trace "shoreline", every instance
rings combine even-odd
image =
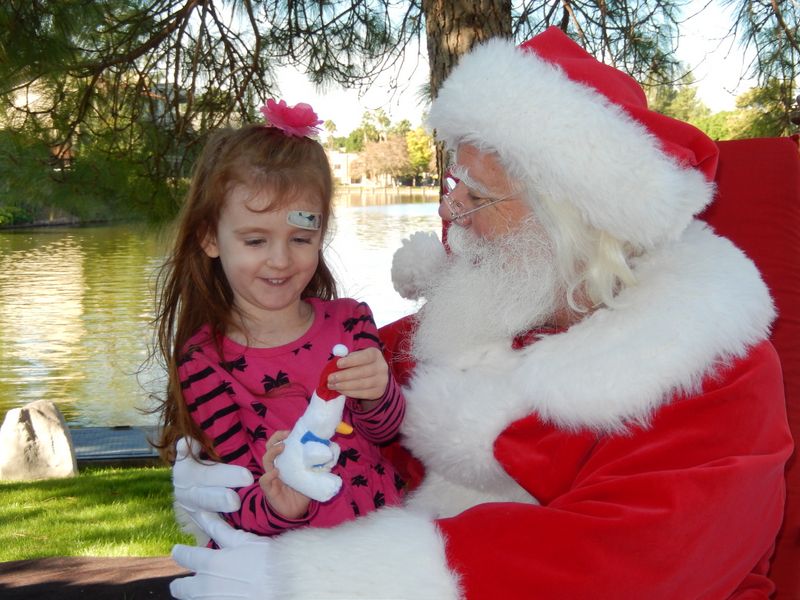
[[[337,184],[334,189],[333,203],[338,205],[353,206],[403,204],[397,200],[407,197],[411,203],[436,202],[439,197],[439,186],[390,186],[351,184]],[[77,227],[131,223],[149,224],[148,219],[116,219],[112,217],[105,219],[93,219],[85,220],[69,215],[64,215],[55,218],[43,219],[22,223],[0,224],[0,231],[26,230],[40,228]],[[167,220],[162,225],[171,222]]]

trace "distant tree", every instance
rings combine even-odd
[[[423,128],[419,127],[409,131],[405,135],[410,166],[416,185],[416,179],[424,174],[432,171],[431,166],[435,151],[433,139]]]
[[[738,139],[757,137],[770,137],[788,135],[794,132],[794,125],[791,121],[792,106],[776,109],[787,95],[784,88],[791,87],[791,82],[785,82],[770,80],[766,86],[753,88],[737,97],[735,110],[718,112],[713,114],[704,106],[695,102],[696,98],[685,89],[673,88],[668,102],[663,102],[666,96],[662,95],[652,106],[665,114],[691,122],[715,140]]]
[[[412,126],[411,122],[407,119],[403,119],[395,124],[390,125],[388,129],[388,135],[393,135],[406,136],[408,132],[412,131]]]
[[[767,1],[741,0],[723,0],[723,3],[733,8],[736,14],[728,36],[734,36],[743,50],[753,50],[755,57],[749,68],[749,74],[755,76],[763,93],[755,93],[760,98],[752,100],[759,105],[756,111],[760,116],[749,131],[787,131],[800,79],[800,4],[795,0],[773,0]]]
[[[731,124],[736,115],[736,111],[720,111],[698,119],[694,124],[703,131],[710,137],[715,140],[723,140],[732,139],[733,135],[731,129]]]
[[[384,109],[380,108],[373,111],[367,111],[363,113],[359,129],[362,133],[365,145],[369,142],[385,141],[388,136],[391,121]]]
[[[386,113],[382,108],[375,111],[365,111],[362,116],[359,126],[355,129],[347,136],[343,138],[337,138],[338,146],[343,148],[348,152],[353,152],[355,153],[363,151],[368,143],[386,140],[390,132],[391,121]]]
[[[376,181],[383,176],[388,176],[394,184],[398,178],[411,175],[412,171],[407,145],[404,137],[395,135],[385,140],[368,142],[359,158],[359,164],[363,175]]]
[[[704,127],[710,124],[711,111],[697,96],[697,91],[694,78],[690,73],[686,72],[676,84],[664,84],[647,87],[648,103],[651,109],[668,116],[691,123],[705,131]]]
[[[359,127],[346,136],[336,138],[337,147],[349,153],[356,153],[361,152],[364,148],[364,133]]]
[[[729,122],[732,137],[737,138],[767,137],[787,135],[794,131],[794,126],[790,119],[792,112],[792,103],[777,111],[775,107],[782,105],[788,95],[786,89],[792,87],[792,82],[788,82],[772,79],[765,86],[753,88],[737,97],[736,102],[737,109]]]
[[[390,134],[391,124],[391,120],[383,108],[379,108],[369,114],[371,120],[375,125],[381,140],[386,140]]]
[[[330,120],[326,120],[323,124],[323,128],[327,134],[326,144],[329,149],[336,149],[335,140],[335,134],[337,127],[334,121]]]
[[[687,72],[676,85],[662,85],[657,87],[654,93],[650,93],[649,104],[651,109],[680,120],[694,123],[710,114],[710,110],[697,96],[697,92],[694,77]]]

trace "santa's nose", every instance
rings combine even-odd
[[[453,221],[453,215],[447,203],[443,200],[439,202],[438,213],[441,219],[445,221]]]

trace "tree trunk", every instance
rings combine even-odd
[[[474,45],[493,37],[511,37],[511,0],[422,0],[422,6],[426,21],[427,47],[430,70],[430,91],[432,100],[436,98],[439,88],[457,62],[459,57],[469,51]],[[443,193],[443,177],[445,165],[444,149],[441,143],[437,141],[436,146],[437,172],[440,184],[440,193]]]
[[[430,69],[430,86],[432,99],[437,96],[439,88],[461,55],[467,52],[476,44],[493,37],[511,37],[511,0],[423,0],[422,4],[426,22],[427,46]]]

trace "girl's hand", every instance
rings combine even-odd
[[[308,497],[288,486],[279,479],[279,472],[274,463],[275,458],[284,450],[283,441],[289,436],[289,431],[283,430],[274,433],[267,441],[267,448],[262,460],[265,472],[259,479],[260,486],[264,493],[270,507],[286,519],[298,519],[307,513],[310,502]]]
[[[349,397],[364,400],[377,400],[383,396],[389,381],[389,367],[381,351],[373,347],[353,352],[337,360],[337,367],[342,369],[330,375],[328,379],[328,387]]]

